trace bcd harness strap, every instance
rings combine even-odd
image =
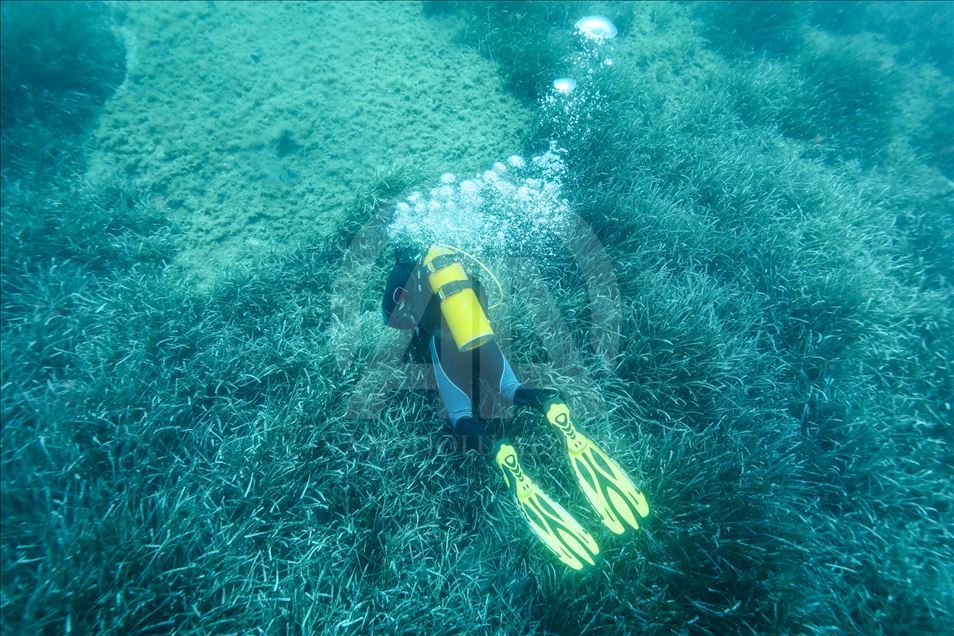
[[[459,262],[452,254],[442,254],[431,259],[427,264],[427,268],[430,273],[432,273],[440,269],[450,266]]]
[[[446,283],[435,291],[439,298],[443,302],[448,297],[466,289],[472,289],[474,284],[469,280],[457,280]]]
[[[434,291],[442,302],[447,298],[457,293],[466,289],[473,289],[473,282],[469,279],[449,281]],[[459,263],[459,260],[455,258],[453,254],[441,254],[431,259],[426,266],[428,271],[432,273],[445,268]]]

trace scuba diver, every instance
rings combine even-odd
[[[537,410],[558,434],[584,494],[605,525],[617,535],[638,527],[637,519],[650,513],[646,500],[622,469],[602,449],[575,428],[568,405],[559,391],[520,382],[499,346],[487,318],[486,296],[478,280],[469,278],[459,257],[468,253],[445,246],[434,246],[418,252],[408,247],[399,247],[395,264],[389,272],[382,301],[383,320],[390,327],[414,331],[409,351],[414,359],[430,363],[447,417],[447,423],[464,450],[475,450],[497,466],[533,533],[565,564],[576,571],[595,565],[599,549],[595,540],[568,511],[545,494],[523,470],[512,442],[491,430],[490,421],[481,416],[479,393],[481,380],[493,386],[503,401]]]

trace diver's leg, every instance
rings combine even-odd
[[[435,337],[432,335],[428,343],[438,387],[448,418],[453,426],[461,417],[473,417],[473,406],[470,391],[470,383],[463,381],[458,364],[454,364],[455,360],[450,359],[446,351],[441,353]],[[455,377],[451,377],[452,373]]]
[[[474,417],[472,360],[470,355],[464,355],[457,352],[455,347],[448,346],[444,347],[439,346],[436,339],[433,335],[429,341],[431,358],[440,394],[452,429],[459,439],[464,450],[473,449],[484,455],[488,455],[494,446],[495,440],[483,422]]]
[[[552,388],[540,387],[536,387],[525,384],[521,384],[515,391],[514,396],[513,403],[519,406],[528,406],[538,411],[543,414],[547,414],[548,406],[552,403],[565,401],[560,391]]]
[[[542,413],[546,414],[546,407],[552,402],[565,400],[558,390],[552,388],[536,387],[529,384],[520,382],[498,344],[493,340],[479,347],[480,357],[480,370],[481,376],[495,386],[505,400],[518,406],[529,406]]]
[[[494,386],[498,391],[502,398],[508,402],[514,402],[515,394],[521,386],[521,384],[496,341],[491,340],[478,348],[480,376]]]

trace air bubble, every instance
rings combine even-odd
[[[562,195],[562,180],[565,169],[555,145],[550,151],[533,158],[532,162],[514,154],[504,162],[496,162],[491,169],[459,182],[441,176],[441,185],[434,188],[428,200],[397,204],[389,232],[392,237],[418,245],[450,244],[482,257],[506,256],[518,254],[544,258],[554,256],[568,223],[569,207]]]
[[[577,83],[574,79],[565,77],[554,80],[553,86],[556,91],[561,94],[569,94],[577,87]]]
[[[602,16],[595,15],[583,17],[575,23],[575,28],[587,38],[600,41],[614,38],[617,34],[617,29],[610,20]]]

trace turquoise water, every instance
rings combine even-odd
[[[0,615],[3,633],[685,633],[943,633],[954,608],[951,430],[954,344],[954,5],[947,3],[555,3],[551,2],[85,3],[6,1],[2,5],[2,356]],[[439,244],[464,249],[469,273],[490,290],[493,331],[521,379],[563,389],[577,425],[625,468],[650,505],[637,530],[616,536],[587,504],[553,434],[538,414],[498,404],[488,406],[537,485],[568,510],[600,545],[600,562],[588,573],[566,569],[529,531],[495,465],[455,447],[428,368],[405,357],[409,335],[381,324],[381,293],[397,246]]]

